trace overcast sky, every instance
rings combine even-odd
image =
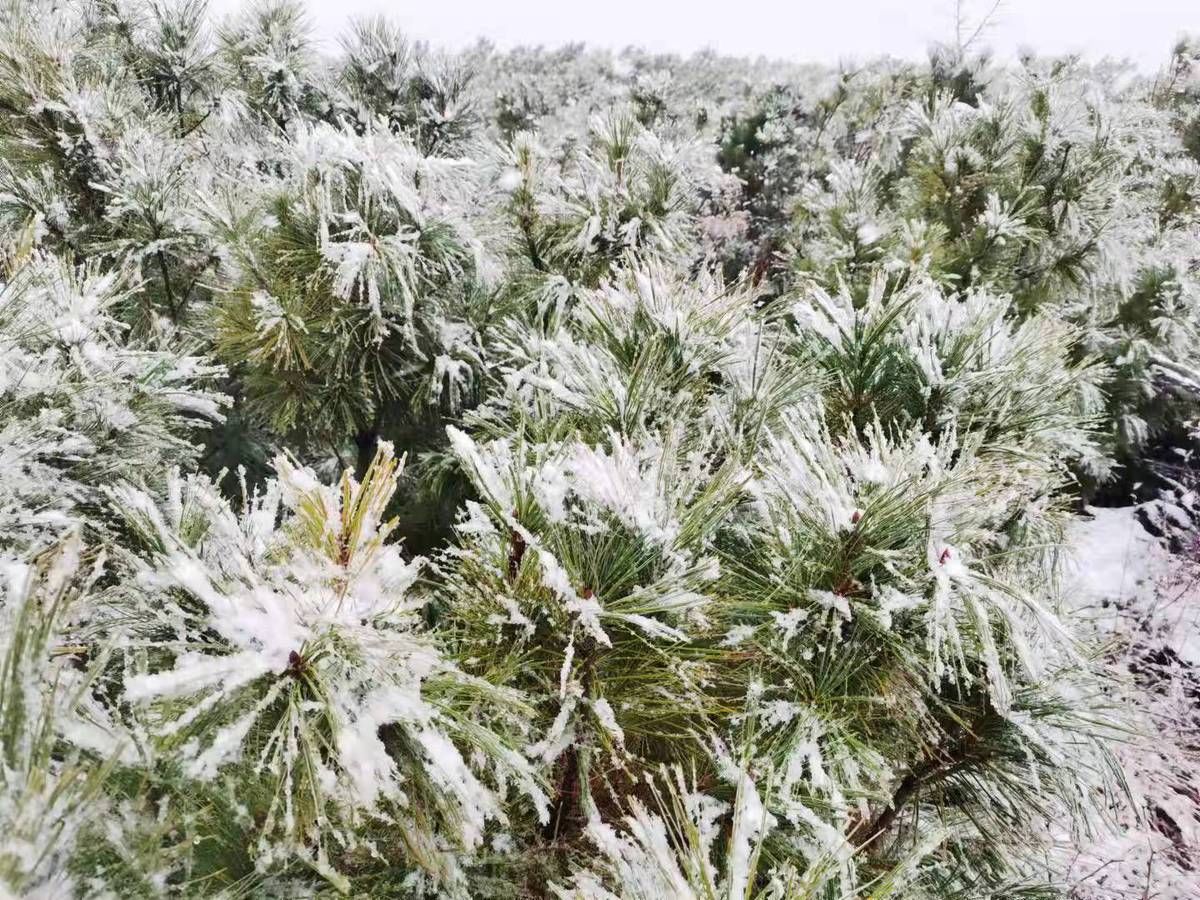
[[[834,62],[886,54],[904,57],[920,57],[931,41],[952,39],[954,31],[954,0],[575,0],[306,0],[317,34],[330,45],[352,16],[381,12],[405,28],[413,38],[448,47],[461,47],[483,36],[504,48],[520,44],[557,45],[575,40],[616,49],[633,43],[653,50],[686,53],[709,47],[726,54],[770,56],[802,61]],[[1156,69],[1181,31],[1200,32],[1200,0],[1002,0],[985,40],[999,53],[1008,57],[1024,46],[1046,53],[1083,52],[1090,56],[1129,57],[1145,69]],[[218,14],[238,8],[245,0],[209,0]],[[972,0],[964,5],[976,18],[992,5],[993,0]]]

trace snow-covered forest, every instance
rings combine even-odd
[[[1166,47],[1156,75],[1098,59],[990,60],[981,35],[960,30],[921,63],[883,60],[838,69],[699,54],[686,58],[571,48],[440,52],[378,20],[349,22],[337,52],[321,51],[292,0],[262,0],[221,21],[198,0],[0,0],[0,898],[357,896],[601,900],[1066,900],[1200,897],[1200,204],[1200,39]]]

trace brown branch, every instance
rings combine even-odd
[[[172,321],[177,323],[181,312],[182,300],[179,308],[176,304],[169,274],[169,268],[164,254],[161,249],[156,249],[155,254],[163,284],[165,297]]]
[[[861,821],[851,828],[848,838],[858,848],[865,847],[890,830],[899,814],[920,791],[944,779],[957,771],[970,760],[979,743],[978,732],[963,725],[963,732],[953,745],[937,756],[927,758],[913,767],[896,788],[888,804],[873,818]]]
[[[515,528],[511,528],[510,543],[511,547],[508,559],[507,575],[510,582],[516,582],[527,546],[522,534]],[[516,510],[513,515],[516,519]]]

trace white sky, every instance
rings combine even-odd
[[[557,45],[575,40],[615,48],[633,44],[653,50],[687,53],[710,46],[723,54],[763,55],[800,61],[832,62],[888,54],[907,58],[922,56],[930,41],[953,37],[954,0],[659,0],[306,0],[317,33],[330,47],[351,17],[381,12],[405,29],[412,38],[455,49],[484,36],[504,49],[519,44]],[[985,41],[1004,57],[1025,46],[1046,53],[1083,52],[1090,57],[1129,57],[1147,71],[1159,67],[1180,32],[1200,32],[1200,0],[1002,0]],[[209,0],[212,11],[220,15],[235,9],[248,0]],[[991,7],[993,0],[967,0],[964,7],[977,17]]]

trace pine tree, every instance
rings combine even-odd
[[[977,51],[971,25],[923,64],[885,60],[850,69],[584,49],[436,52],[379,18],[352,24],[334,55],[319,50],[300,4],[270,0],[217,24],[195,0],[11,0],[0,13],[0,712],[0,895],[97,897],[322,896],[574,898],[988,898],[1069,896],[1054,841],[1107,829],[1127,790],[1112,750],[1127,721],[1058,583],[1063,537],[1082,499],[1122,491],[1194,449],[1200,405],[1196,48],[1182,40],[1153,84],[1114,65],[1029,57],[1005,66]]]

